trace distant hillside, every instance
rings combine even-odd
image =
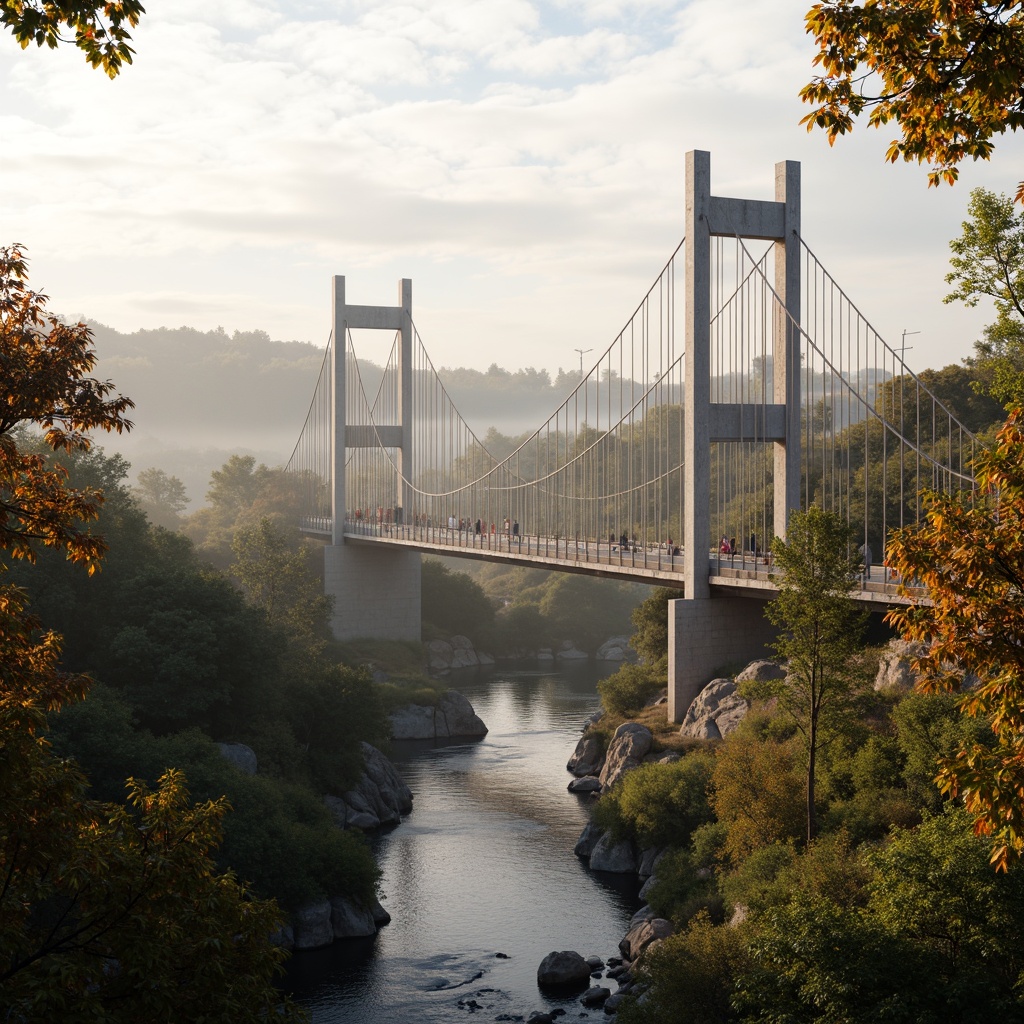
[[[219,467],[233,454],[248,454],[269,465],[280,465],[288,459],[305,418],[324,357],[324,350],[310,343],[273,341],[264,331],[226,333],[222,330],[204,332],[188,327],[141,330],[127,335],[95,322],[91,324],[99,358],[96,375],[113,380],[120,391],[137,402],[132,418],[137,425],[130,436],[100,439],[107,449],[123,453],[133,464],[133,473],[154,465],[184,481],[195,508],[202,504],[211,471]],[[438,372],[458,409],[482,439],[493,427],[504,439],[493,438],[497,449],[511,450],[513,438],[541,425],[579,382],[578,370],[560,371],[553,381],[547,371],[524,368],[509,370],[493,364],[486,370],[441,367]],[[1002,418],[999,406],[972,390],[968,368],[954,366],[922,372],[921,377],[971,429],[978,430]],[[383,369],[364,361],[361,374],[366,388],[375,391]],[[870,402],[881,380],[878,370],[866,369],[860,383]],[[813,380],[808,393],[814,395]]]
[[[106,449],[123,453],[133,464],[133,473],[154,465],[184,480],[195,509],[202,502],[211,471],[223,464],[232,453],[251,454],[270,465],[282,464],[290,454],[306,415],[325,352],[310,343],[273,341],[264,331],[237,332],[201,331],[187,327],[122,332],[91,321],[98,357],[97,376],[110,380],[137,404],[132,416],[136,427],[129,436],[100,439]],[[507,434],[517,434],[540,424],[578,381],[578,375],[561,373],[553,383],[547,372],[528,369],[508,371],[493,365],[486,371],[442,368],[439,373],[458,407],[482,437],[492,426]],[[374,389],[382,371],[378,365],[363,363],[363,377],[367,387]]]

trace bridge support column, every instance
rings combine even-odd
[[[764,615],[764,600],[738,597],[715,597],[673,600],[668,603],[668,716],[670,721],[681,722],[692,702],[707,684],[719,676],[738,671],[751,661],[769,655],[776,633]]]
[[[389,549],[382,545],[373,546],[348,543],[325,547],[325,593],[335,599],[331,627],[335,638],[343,641],[361,638],[420,641],[421,637],[421,560],[418,552]]]
[[[395,450],[400,475],[392,498],[385,500],[388,507],[409,508],[414,502],[405,481],[412,479],[412,360],[411,279],[400,281],[398,306],[360,306],[347,303],[344,276],[335,276],[332,283],[333,329],[334,342],[331,402],[332,432],[332,543],[325,548],[325,593],[335,600],[330,628],[338,641],[365,638],[420,641],[421,637],[421,559],[418,552],[345,541],[347,451],[359,448],[373,448],[382,443]],[[349,330],[353,329],[398,331],[401,339],[399,355],[400,391],[399,423],[348,423],[346,372]]]

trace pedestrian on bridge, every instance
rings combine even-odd
[[[873,553],[869,543],[866,539],[864,543],[859,549],[863,564],[863,577],[866,582],[870,580],[873,557]]]

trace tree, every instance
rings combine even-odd
[[[776,537],[772,545],[774,568],[771,578],[778,588],[778,597],[766,606],[766,616],[781,631],[773,648],[787,663],[787,677],[771,685],[781,709],[791,717],[806,747],[806,835],[809,842],[816,833],[815,784],[817,761],[825,731],[849,705],[852,693],[850,664],[866,624],[866,612],[860,611],[850,595],[856,584],[860,558],[854,550],[853,529],[837,515],[814,506],[792,514],[786,542]]]
[[[69,40],[62,38],[61,33],[66,28],[74,32],[74,45],[83,51],[88,62],[93,68],[102,67],[111,79],[117,76],[123,64],[131,64],[134,51],[128,44],[132,38],[127,29],[136,27],[145,9],[137,0],[25,0],[5,0],[0,5],[0,24],[11,32],[24,50],[32,43],[53,48]]]
[[[153,524],[169,529],[177,529],[181,521],[181,517],[190,501],[183,483],[178,477],[169,475],[165,471],[151,467],[140,472],[137,477],[138,483],[136,494],[143,509]]]
[[[656,667],[667,666],[668,650],[668,602],[679,598],[681,592],[668,588],[656,588],[651,595],[633,610],[630,617],[634,628],[629,645],[634,649],[645,664]]]
[[[983,339],[975,343],[975,356],[969,364],[980,377],[979,383],[983,390],[1008,406],[1024,403],[1024,213],[1015,214],[1013,200],[981,188],[972,190],[968,209],[969,219],[963,222],[961,237],[950,241],[952,269],[945,281],[955,289],[944,298],[945,302],[961,301],[969,307],[975,307],[983,296],[993,299],[997,315],[995,322],[985,327]]]
[[[239,527],[231,544],[236,559],[230,571],[241,584],[251,604],[262,610],[270,624],[284,629],[305,658],[315,657],[322,653],[330,633],[329,621],[332,599],[324,595],[322,582],[310,569],[310,551],[304,544],[290,545],[284,533],[267,517],[261,517],[257,523]]]
[[[31,422],[44,428],[45,445],[53,452],[86,452],[92,444],[88,432],[96,429],[121,432],[133,426],[124,416],[134,403],[115,393],[113,385],[87,376],[96,361],[89,328],[83,323],[68,325],[46,312],[47,297],[27,288],[27,261],[20,245],[0,247],[0,372],[4,400],[0,407],[0,547],[15,558],[35,561],[37,545],[64,550],[66,557],[95,571],[105,547],[101,539],[92,535],[82,526],[96,519],[103,495],[90,488],[68,488],[65,471],[59,466],[48,466],[44,456],[19,449],[18,429]]]
[[[210,854],[220,838],[220,823],[228,807],[223,800],[192,806],[182,778],[174,771],[163,776],[156,792],[130,781],[128,807],[82,800],[86,781],[72,761],[52,755],[45,735],[47,714],[84,697],[89,679],[59,671],[60,641],[26,613],[23,598],[15,588],[0,587],[0,772],[5,796],[0,805],[0,1001],[16,1019],[112,1020],[193,1019],[212,1012],[234,1019],[290,1011],[271,983],[284,954],[270,945],[269,937],[280,921],[276,905],[252,900],[233,876],[216,872]]]
[[[913,599],[909,605],[892,609],[886,618],[909,639],[925,643],[927,652],[918,659],[922,692],[958,692],[960,712],[990,725],[991,735],[986,743],[969,736],[960,739],[955,754],[940,759],[937,783],[945,794],[962,797],[978,832],[992,837],[992,863],[1004,870],[1024,852],[1024,647],[1024,552],[1020,539],[1024,532],[1024,432],[1021,427],[1022,410],[1015,410],[999,433],[995,447],[984,450],[975,462],[977,493],[926,494],[924,523],[895,533],[887,555],[890,567],[904,580],[904,592]],[[930,603],[919,601],[920,587],[925,589]],[[977,678],[977,685],[965,686],[967,674]]]
[[[824,129],[831,144],[852,129],[854,120],[867,110],[869,126],[898,125],[902,136],[890,144],[885,159],[930,163],[929,185],[956,181],[959,164],[967,158],[987,159],[993,150],[993,136],[1024,126],[1024,3],[1020,0],[966,0],[953,4],[924,0],[823,0],[811,8],[804,21],[819,50],[813,61],[824,72],[802,88],[801,99],[816,106],[800,123]],[[1017,201],[1024,201],[1024,182],[1017,192]]]
[[[275,904],[256,902],[230,874],[218,873],[209,854],[219,840],[224,800],[191,806],[182,777],[168,772],[155,791],[129,781],[129,807],[84,800],[85,780],[72,760],[55,757],[46,738],[47,715],[84,698],[90,679],[61,669],[61,640],[27,612],[24,592],[6,582],[0,585],[0,963],[0,1002],[13,1020],[84,1020],[195,1019],[211,1015],[232,1020],[293,1013],[271,984],[283,955],[269,943],[279,917]],[[21,425],[42,425],[47,449],[74,457],[90,451],[89,429],[127,430],[130,400],[113,395],[113,386],[84,376],[96,361],[85,325],[70,327],[42,314],[46,298],[27,290],[25,260],[18,246],[0,250],[0,550],[33,562],[42,548],[52,548],[94,571],[106,546],[82,526],[96,519],[102,496],[98,489],[70,487],[67,472],[38,453],[19,447]]]
[[[754,851],[798,838],[805,823],[800,790],[801,782],[793,741],[782,743],[763,740],[740,729],[718,749],[710,795],[711,806],[718,819],[727,829],[723,847],[724,856],[734,865],[739,865]]]

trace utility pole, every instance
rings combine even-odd
[[[905,329],[902,333],[901,356],[901,363],[905,363],[904,356],[907,349],[905,341],[908,335],[916,335],[922,333],[921,331],[909,331]],[[914,346],[910,346],[911,350]]]
[[[583,356],[594,349],[588,348],[584,349],[580,348],[575,348],[574,351],[578,352],[580,357],[580,376],[582,382],[583,376]]]

